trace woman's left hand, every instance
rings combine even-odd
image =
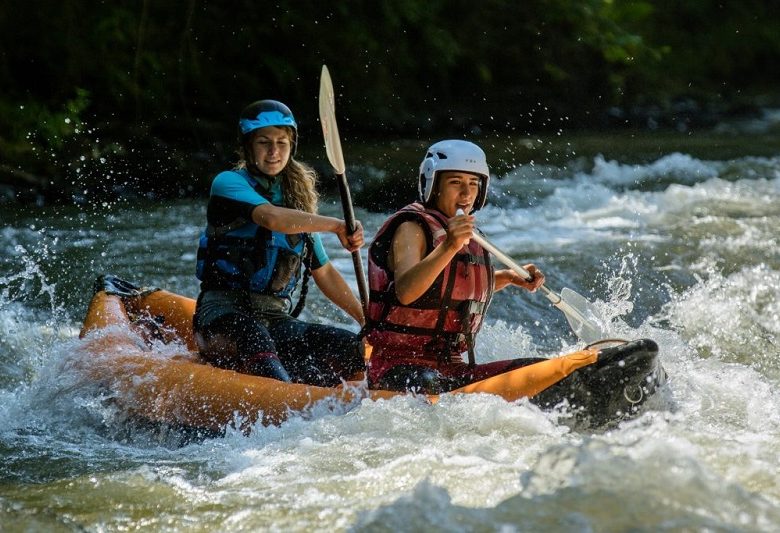
[[[529,281],[523,278],[517,273],[509,269],[496,272],[498,278],[499,272],[502,276],[506,276],[507,281],[512,284],[523,288],[531,292],[535,292],[538,288],[544,284],[545,280],[544,274],[533,264],[528,264],[523,267],[532,277]]]
[[[342,230],[336,233],[342,246],[350,252],[354,252],[360,249],[364,244],[364,234],[362,225],[359,221],[355,221],[356,227],[355,232],[349,235],[346,223],[342,226]]]

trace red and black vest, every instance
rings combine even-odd
[[[388,260],[394,234],[399,225],[407,221],[414,221],[420,224],[426,235],[428,254],[447,237],[447,217],[439,211],[425,208],[419,203],[413,203],[396,212],[379,230],[368,251],[368,274],[370,293],[365,333],[367,340],[373,347],[373,354],[383,359],[414,360],[420,363],[435,367],[468,350],[472,365],[474,339],[483,322],[483,318],[493,293],[494,271],[487,251],[473,240],[461,249],[424,294],[411,304],[402,305],[396,297],[393,272],[388,268]]]

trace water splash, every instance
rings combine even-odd
[[[63,319],[68,313],[56,297],[56,285],[49,282],[41,267],[53,258],[49,248],[45,242],[32,252],[22,245],[16,245],[15,251],[22,267],[19,271],[0,276],[0,385],[9,386],[27,383],[47,361],[47,352],[50,348],[73,334],[72,330]],[[49,310],[41,310],[29,304],[42,301]]]
[[[49,305],[53,316],[63,309],[58,306],[55,295],[55,285],[49,282],[41,267],[46,262],[50,261],[52,255],[48,243],[44,242],[36,250],[31,251],[22,245],[15,245],[15,251],[22,266],[20,271],[0,277],[0,310],[11,302],[29,300],[39,296],[47,296]]]
[[[780,380],[780,292],[780,272],[763,265],[755,265],[726,276],[711,271],[709,277],[681,294],[667,305],[663,311],[670,322],[702,357],[715,357],[725,362],[747,364],[776,380]]]

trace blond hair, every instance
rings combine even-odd
[[[313,168],[307,164],[296,160],[291,153],[288,163],[279,175],[281,188],[283,192],[284,206],[313,214],[317,213],[319,197],[316,187],[317,181],[317,175]],[[235,169],[248,169],[247,162],[251,153],[250,147],[254,136],[254,132],[248,136],[238,149],[239,160]],[[294,141],[291,128],[283,127],[292,141]]]

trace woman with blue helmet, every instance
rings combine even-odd
[[[207,224],[198,249],[197,272],[201,285],[194,318],[194,329],[202,357],[211,364],[245,373],[325,386],[334,385],[364,368],[362,343],[358,335],[345,329],[305,322],[296,318],[302,307],[309,275],[327,297],[362,326],[364,322],[363,308],[342,276],[330,262],[318,232],[334,233],[344,248],[352,253],[364,244],[362,225],[350,235],[344,220],[317,214],[316,174],[312,168],[294,159],[298,140],[298,127],[288,106],[274,100],[260,100],[242,110],[239,121],[239,162],[234,169],[220,173],[213,179],[207,210]],[[292,305],[292,294],[302,280],[303,285],[297,307]]]

